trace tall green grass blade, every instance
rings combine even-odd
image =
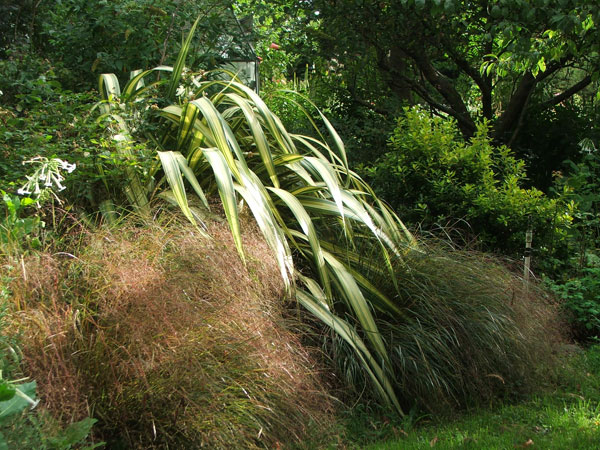
[[[115,74],[110,73],[108,74],[101,74],[99,78],[99,90],[102,100],[109,100],[111,96],[121,97],[120,85],[118,79]]]
[[[267,139],[260,123],[251,105],[243,98],[236,94],[227,94],[227,97],[233,101],[242,111],[252,134],[253,141],[261,157],[263,163],[268,173],[274,187],[279,187],[279,182],[273,161],[272,153],[270,150]]]
[[[201,17],[199,16],[192,26],[184,42],[183,43],[174,65],[171,78],[169,82],[166,98],[172,102],[175,98],[175,94],[180,82],[183,70],[185,66],[185,61],[190,48],[190,45],[194,34]]]
[[[300,304],[320,320],[327,325],[352,347],[356,354],[362,362],[362,365],[367,372],[381,398],[390,406],[394,407],[401,416],[405,416],[401,407],[388,377],[382,368],[375,360],[362,340],[351,326],[347,322],[333,314],[326,306],[316,298],[307,292],[297,288],[296,296]]]
[[[120,87],[118,79],[115,74],[101,74],[99,78],[99,90],[102,101],[99,107],[102,114],[109,114],[111,110],[110,102],[112,101],[114,97],[120,97],[121,93]]]
[[[194,216],[190,210],[183,180],[176,154],[171,151],[158,152],[158,153],[165,175],[170,186],[174,197],[186,218],[196,226],[196,222]]]
[[[207,124],[212,140],[217,148],[219,149],[235,179],[241,183],[242,177],[235,160],[234,155],[245,165],[245,160],[235,138],[233,138],[229,125],[223,120],[218,111],[208,98],[203,98],[190,102],[199,110]]]
[[[327,186],[330,194],[337,207],[340,212],[341,218],[344,219],[344,213],[345,209],[343,205],[343,200],[340,187],[335,173],[329,165],[327,165],[321,160],[315,157],[305,157],[302,162],[314,175],[318,175]]]
[[[212,168],[218,188],[219,193],[232,234],[237,251],[241,258],[245,262],[238,210],[234,186],[232,178],[232,173],[223,154],[217,149],[212,148],[208,149],[203,149],[203,153]]]
[[[178,164],[180,169],[185,177],[191,185],[198,196],[207,210],[210,210],[209,204],[203,191],[194,173],[188,165],[186,158],[182,154],[178,152],[173,152],[175,158]]]
[[[326,262],[331,269],[331,274],[346,303],[352,310],[356,319],[360,324],[368,340],[370,341],[381,360],[385,362],[388,367],[391,367],[390,359],[381,335],[379,331],[369,305],[353,276],[344,265],[331,253],[324,251],[323,253]]]
[[[273,215],[274,209],[271,208],[269,199],[263,193],[259,183],[253,182],[247,179],[245,185],[235,185],[235,189],[241,194],[248,204],[259,227],[268,244],[274,252],[283,279],[285,284],[286,290],[291,291],[294,271],[293,262],[290,250],[283,231],[276,221]]]
[[[160,66],[144,71],[140,70],[132,71],[130,79],[123,89],[122,93],[122,97],[124,101],[134,100],[138,99],[146,92],[156,86],[165,83],[161,80],[155,81],[146,85],[144,78],[150,74],[157,71],[172,72],[173,68],[169,66]]]
[[[195,130],[194,125],[199,114],[198,108],[193,103],[186,103],[181,110],[181,114],[179,120],[179,125],[177,135],[177,151],[184,151],[189,148],[190,144],[194,138]]]
[[[306,96],[294,91],[288,90],[281,90],[281,92],[291,94],[301,98],[312,106],[319,113],[320,117],[333,139],[338,151],[338,156],[341,158],[345,171],[348,172],[349,168],[344,142],[340,137],[335,129],[330,122],[316,105]],[[300,109],[311,122],[311,123],[321,138],[324,143],[325,139],[318,127],[312,119],[310,114],[306,110],[299,102],[292,100]],[[333,156],[332,159],[336,159]]]
[[[272,192],[276,194],[286,205],[294,215],[300,226],[307,238],[311,247],[317,272],[321,281],[321,285],[324,286],[327,295],[330,299],[332,295],[329,277],[325,264],[325,261],[316,230],[310,217],[298,199],[288,192],[284,190],[275,188],[267,188]]]

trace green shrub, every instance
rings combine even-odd
[[[17,111],[21,112],[47,100],[61,85],[59,79],[68,77],[70,73],[57,61],[51,62],[46,58],[34,53],[30,46],[15,44],[4,50],[6,56],[0,59],[0,88],[2,104],[14,106]]]
[[[516,155],[527,162],[527,166],[534,169],[528,172],[530,184],[546,192],[550,190],[554,181],[556,172],[563,169],[563,163],[566,159],[577,163],[581,162],[581,154],[578,142],[585,137],[598,138],[598,113],[592,105],[586,102],[571,101],[562,103],[551,108],[540,111],[533,110],[524,115],[523,126],[512,146]],[[531,101],[531,104],[538,103],[542,98]]]
[[[183,32],[188,31],[196,17],[202,17],[197,36],[193,43],[192,56],[194,65],[209,69],[219,65],[226,55],[230,58],[240,58],[246,56],[248,35],[243,32],[229,10],[231,2],[218,0],[208,1],[180,2],[171,0],[94,0],[63,0],[59,2],[41,2],[35,17],[35,33],[28,36],[34,50],[44,55],[55,63],[59,62],[69,70],[60,80],[65,87],[78,90],[91,88],[100,73],[112,72],[127,76],[132,70],[149,68],[168,62],[169,56],[177,53]]]
[[[563,306],[570,314],[573,332],[576,338],[584,340],[593,338],[597,340],[600,336],[600,258],[594,254],[588,253],[586,266],[569,279],[561,282],[549,282],[550,287],[559,297],[562,301]]]
[[[32,83],[22,83],[17,86],[18,92],[12,104],[4,109],[0,108],[0,188],[10,194],[15,194],[25,184],[35,168],[28,162],[37,158],[60,159],[76,165],[77,169],[67,177],[65,184],[66,190],[62,196],[72,204],[87,211],[96,212],[102,202],[108,198],[119,199],[125,185],[124,168],[131,167],[137,171],[147,170],[148,162],[145,143],[132,144],[131,151],[135,158],[126,159],[118,153],[114,142],[107,138],[106,124],[98,124],[89,109],[96,99],[94,94],[88,92],[76,93],[63,89],[50,72],[39,72]],[[134,126],[138,116],[150,114],[152,110],[136,111],[125,119]]]
[[[597,149],[591,140],[587,139],[580,143],[581,151],[580,162],[576,164],[570,160],[565,161],[565,172],[556,173],[554,189],[570,201],[573,212],[573,222],[562,244],[561,253],[546,262],[543,268],[548,276],[554,278],[546,281],[562,300],[564,307],[570,314],[573,333],[578,339],[597,339],[600,335],[600,257],[600,185],[598,181],[600,174],[600,157]]]
[[[36,248],[40,246],[39,233],[44,224],[38,215],[27,215],[23,214],[23,210],[36,202],[29,197],[21,198],[15,195],[10,195],[0,189],[2,197],[3,205],[0,206],[0,212],[4,212],[0,217],[0,254],[13,252],[16,249],[24,249],[30,246]]]
[[[568,231],[568,235],[565,244],[565,253],[562,261],[557,261],[555,271],[566,275],[571,276],[579,270],[588,266],[588,253],[597,253],[600,245],[600,153],[591,139],[585,139],[580,142],[580,162],[576,163],[570,160],[564,161],[565,171],[555,173],[555,182],[553,189],[565,198],[570,201],[573,212],[573,222]]]
[[[391,204],[403,219],[426,230],[439,226],[455,225],[479,236],[485,250],[497,250],[514,255],[524,246],[525,232],[530,226],[533,230],[536,247],[551,246],[558,233],[563,233],[570,219],[566,210],[559,201],[548,198],[536,188],[523,189],[526,176],[524,163],[516,159],[508,147],[495,147],[488,137],[488,126],[484,123],[480,124],[476,135],[467,143],[461,138],[455,122],[430,115],[421,109],[414,108],[405,110],[390,140],[389,151],[375,162],[362,168],[378,193]],[[468,223],[467,227],[459,225],[461,219]]]

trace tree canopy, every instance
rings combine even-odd
[[[316,0],[308,6],[319,11],[321,33],[316,35],[323,55],[344,65],[351,65],[358,60],[377,67],[378,75],[391,94],[401,99],[426,102],[434,113],[449,115],[457,121],[464,136],[469,138],[475,132],[477,121],[483,119],[493,122],[493,135],[498,141],[509,143],[519,134],[524,115],[533,110],[539,111],[559,104],[597,82],[600,66],[598,24],[600,20],[600,10],[594,0],[481,0],[473,1],[441,0],[412,0],[369,2],[350,0]],[[370,93],[355,87],[353,91],[360,101],[371,101]]]

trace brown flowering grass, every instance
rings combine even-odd
[[[216,222],[208,226],[211,239],[200,238],[193,227],[170,217],[159,223],[125,223],[115,229],[87,230],[77,251],[35,253],[9,264],[12,296],[15,309],[12,319],[14,329],[22,330],[24,372],[38,382],[43,407],[66,422],[91,415],[99,420],[95,437],[115,446],[138,448],[243,448],[287,446],[292,443],[308,442],[311,436],[322,436],[333,423],[333,399],[329,396],[313,354],[301,344],[301,336],[291,331],[285,313],[285,294],[278,269],[264,241],[249,225],[243,237],[248,257],[246,266],[239,260],[228,228]]]

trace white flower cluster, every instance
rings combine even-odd
[[[26,176],[27,182],[16,192],[20,195],[32,195],[39,196],[44,190],[48,189],[52,190],[55,188],[60,192],[66,188],[63,184],[64,178],[60,172],[64,170],[68,173],[74,172],[76,166],[58,158],[49,159],[45,157],[38,156],[27,161],[24,161],[23,164],[34,164],[39,165],[35,171],[31,176]]]
[[[176,91],[176,96],[183,99],[189,98],[194,92],[195,88],[199,88],[201,86],[201,82],[204,78],[206,72],[201,71],[194,75],[192,73],[188,68],[184,68],[182,72],[182,80],[184,80],[184,84],[179,85]]]

